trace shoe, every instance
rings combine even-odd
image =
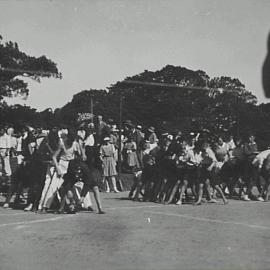
[[[70,214],[76,214],[77,211],[75,210],[77,210],[75,205],[74,204],[70,204],[68,207],[67,213]]]
[[[59,210],[61,209],[54,211],[54,214],[64,214],[64,210]]]
[[[257,198],[257,201],[264,202],[264,200],[261,196]]]
[[[7,208],[5,209],[9,208],[9,204],[7,203],[6,202],[3,206],[3,208]]]
[[[38,214],[47,214],[47,212],[46,208],[42,208],[41,210],[38,210]]]
[[[14,204],[18,205],[21,204],[26,203],[24,202],[26,201],[21,198],[17,198],[14,200]]]
[[[110,190],[106,190],[105,193],[110,193]]]
[[[27,212],[32,210],[33,206],[32,202],[31,204],[29,204],[26,208],[25,206],[24,211],[26,211]]]
[[[248,195],[244,195],[243,198],[244,201],[250,201],[250,197],[249,199]]]
[[[99,209],[98,214],[106,214],[106,212],[102,210],[100,210]]]
[[[201,205],[203,203],[196,201],[198,202],[194,202],[194,205]]]
[[[94,210],[90,205],[89,208],[88,206],[86,210],[90,212],[93,212]]]
[[[121,192],[116,189],[114,189],[114,193],[118,193]]]
[[[176,203],[176,205],[182,205],[182,201],[180,200],[179,199]]]
[[[217,203],[217,200],[215,199],[211,199],[206,202],[210,203]]]

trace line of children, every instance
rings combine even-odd
[[[231,137],[229,143],[225,143],[221,137],[216,138],[215,142],[211,145],[206,139],[200,140],[197,135],[194,143],[195,135],[191,139],[192,143],[188,144],[182,135],[173,137],[165,133],[165,135],[158,148],[152,149],[149,153],[145,153],[144,159],[145,163],[141,172],[137,172],[135,176],[134,184],[128,197],[136,201],[140,200],[158,202],[167,204],[174,203],[180,206],[188,195],[187,189],[190,188],[194,198],[193,200],[195,205],[201,205],[204,193],[208,202],[216,202],[217,195],[221,198],[224,204],[228,203],[226,196],[232,197],[236,194],[240,198],[246,201],[253,199],[260,201],[268,201],[270,177],[270,149],[259,154],[254,135],[249,136],[247,142],[244,144],[241,139],[237,139],[235,143]],[[259,195],[257,197],[253,195],[253,188],[257,186]]]

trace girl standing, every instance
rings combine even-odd
[[[41,198],[39,205],[39,210],[46,213],[46,209],[50,208],[57,191],[61,186],[63,182],[63,177],[67,172],[68,166],[70,161],[75,159],[77,157],[81,156],[81,151],[79,143],[75,140],[75,136],[69,131],[66,133],[62,133],[60,142],[57,149],[54,153],[52,157],[53,162],[53,166],[48,167],[46,175],[46,179]]]
[[[126,160],[127,165],[130,170],[130,171],[134,172],[135,170],[140,168],[140,165],[137,156],[136,149],[137,151],[137,146],[135,142],[130,135],[125,143],[124,148],[124,149]]]
[[[115,176],[117,175],[116,166],[116,151],[114,145],[110,143],[110,138],[106,136],[103,140],[103,143],[100,148],[100,158],[102,162],[103,166],[103,175],[105,182],[106,188],[106,192],[110,192],[110,188],[109,186],[108,179],[111,179],[112,184],[114,193],[118,193],[119,192],[116,186],[116,180]]]

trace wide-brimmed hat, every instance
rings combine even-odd
[[[111,132],[118,132],[119,130],[119,128],[118,130],[115,124],[111,129]]]
[[[155,132],[155,128],[154,127],[150,127],[149,126],[148,131],[153,132]]]
[[[95,125],[94,127],[94,123],[91,122],[87,124],[87,127],[91,129],[94,129]]]
[[[124,125],[132,125],[132,124],[131,120],[126,120],[124,123]]]

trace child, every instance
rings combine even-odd
[[[128,136],[126,143],[125,141],[124,149],[126,160],[127,165],[129,169],[133,172],[139,168],[140,168],[140,166],[137,155],[136,150],[137,150],[137,146],[135,142],[131,136]]]
[[[107,179],[111,179],[112,184],[114,193],[118,193],[119,192],[116,185],[116,178],[115,178],[117,174],[116,167],[116,151],[114,145],[110,143],[110,137],[106,137],[103,139],[103,143],[100,148],[100,158],[103,165],[103,176],[105,181],[106,187],[106,192],[110,192],[110,189],[109,184]]]
[[[84,184],[83,188],[81,192],[80,204],[81,206],[87,193],[92,189],[93,191],[98,210],[98,214],[106,214],[102,209],[99,190],[97,182],[95,180],[93,175],[87,165],[83,162],[77,159],[76,159],[69,162],[69,164],[67,172],[64,176],[64,184],[63,182],[64,193],[63,191],[64,198],[62,199],[60,208],[58,212],[62,213],[68,198],[70,203],[69,207],[70,213],[74,213],[76,210],[75,204],[71,190],[75,183],[81,180]]]
[[[208,196],[210,199],[209,203],[210,202],[216,202],[211,198],[210,189],[210,185],[211,183],[212,184],[214,188],[221,196],[224,204],[227,204],[228,202],[219,186],[219,171],[218,162],[212,149],[210,148],[209,143],[205,142],[202,147],[202,151],[201,172],[201,184],[206,184],[206,185]],[[202,199],[202,186],[200,185],[198,202],[197,200],[196,204],[200,204]],[[210,180],[210,183],[208,181],[206,180]]]

